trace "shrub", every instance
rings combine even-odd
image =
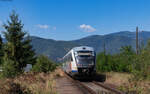
[[[131,46],[125,46],[121,48],[120,51],[122,51],[118,54],[111,55],[103,53],[98,54],[97,57],[97,69],[98,71],[102,71],[103,73],[103,71],[107,72],[111,71],[122,72],[130,72],[134,69],[132,69],[132,65],[134,61],[135,57],[135,55],[134,51],[133,51]]]
[[[37,63],[33,66],[32,71],[37,72],[42,72],[46,73],[50,71],[52,71],[56,68],[56,64],[55,64],[51,61],[48,59],[49,58],[43,55],[39,56],[37,59]]]
[[[132,74],[133,72],[134,78],[136,78],[137,80],[144,79],[150,79],[150,59],[149,61],[150,56],[149,51],[142,50],[144,51],[140,52],[142,53],[140,54],[136,57],[134,64],[133,62],[133,69]]]
[[[104,71],[102,72],[107,71],[111,71],[113,67],[112,65],[112,63],[113,65],[112,60],[110,55],[106,55],[103,53],[101,53],[97,55],[97,69],[100,71]]]
[[[7,58],[8,59],[5,59],[2,66],[3,66],[2,69],[2,77],[14,77],[20,73],[22,73],[18,71],[16,67],[17,66],[16,63],[17,65],[17,63]],[[16,66],[15,66],[15,65],[16,65]]]
[[[149,40],[145,48],[141,49],[139,54],[138,55],[136,54],[135,53],[131,46],[126,46],[122,47],[120,51],[121,51],[120,53],[112,55],[101,53],[97,55],[97,70],[103,72],[103,71],[106,72],[112,71],[121,72],[125,72],[132,73],[133,75],[132,80],[137,80],[135,81],[139,80],[150,79],[150,52],[149,54],[150,50],[150,42]]]

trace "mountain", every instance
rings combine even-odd
[[[32,43],[33,47],[35,50],[37,54],[42,54],[46,55],[51,59],[55,61],[59,61],[59,59],[63,57],[69,50],[76,46],[82,46],[82,45],[94,47],[97,53],[98,52],[102,52],[104,48],[104,43],[106,48],[107,53],[113,54],[114,53],[118,53],[120,49],[121,46],[131,45],[135,50],[135,32],[125,31],[120,31],[122,32],[113,33],[105,35],[94,35],[82,38],[77,40],[67,41],[59,41],[51,39],[46,39],[33,36],[32,37]],[[146,31],[142,31],[144,32],[139,32],[139,41],[140,45],[142,43],[146,44],[147,41],[150,37],[150,32]]]

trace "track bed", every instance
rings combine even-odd
[[[57,90],[59,94],[126,94],[123,92],[118,90],[103,83],[98,81],[86,81],[76,80],[71,77],[65,73],[64,72],[64,76],[56,79],[56,90]]]

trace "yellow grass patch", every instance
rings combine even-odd
[[[109,72],[107,73],[106,74],[106,83],[115,84],[117,86],[124,85],[122,84],[129,83],[129,81],[128,81],[131,76],[130,74],[126,73],[110,72]]]
[[[57,93],[54,88],[55,86],[55,76],[56,72],[53,72],[49,73],[26,73],[13,79],[0,79],[0,89],[1,93],[0,94],[10,94],[10,93],[10,92],[14,92],[15,93],[11,93],[12,94],[20,94],[19,92],[21,92],[21,94],[56,94]]]
[[[150,94],[150,81],[148,80],[144,80],[138,81],[134,80],[133,76],[131,74],[125,73],[112,72],[108,72],[104,74],[106,74],[106,79],[105,83],[107,83],[115,85],[120,89],[130,94]]]

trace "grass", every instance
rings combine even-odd
[[[150,80],[135,80],[135,79],[132,74],[124,73],[112,72],[108,72],[104,74],[106,74],[106,81],[105,83],[113,84],[114,85],[119,89],[128,93],[129,94],[149,94],[150,90]]]
[[[49,73],[26,73],[13,79],[9,78],[8,80],[8,78],[4,78],[0,79],[0,94],[57,94],[56,90],[54,88],[55,84],[55,80],[54,80],[57,74],[55,73],[57,72],[53,72]]]
[[[110,72],[107,72],[106,75],[106,82],[112,84],[116,84],[114,85],[119,86],[125,83],[128,83],[128,79],[132,76],[130,74],[126,73]]]

